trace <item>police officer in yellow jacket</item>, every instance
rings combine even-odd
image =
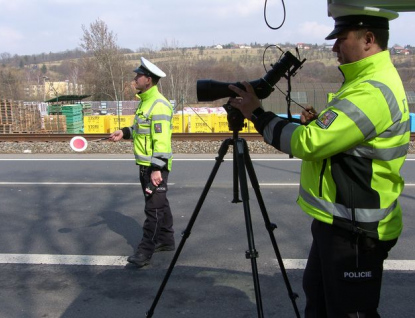
[[[383,262],[387,257],[389,251],[396,243],[402,229],[402,211],[398,199],[405,185],[400,170],[406,157],[410,139],[409,114],[404,88],[387,50],[389,20],[399,16],[396,12],[374,8],[330,4],[328,9],[335,20],[335,28],[325,39],[336,39],[333,50],[337,55],[344,81],[337,93],[333,95],[326,108],[318,116],[310,110],[301,114],[305,125],[297,125],[262,109],[253,89],[248,82],[244,83],[246,91],[230,85],[230,88],[241,97],[229,99],[231,104],[254,122],[256,128],[264,137],[265,141],[281,151],[302,159],[300,190],[297,202],[303,210],[314,218],[312,225],[313,241],[303,279],[303,286],[306,297],[305,318],[380,317],[377,311],[380,296]]]
[[[145,213],[146,217],[143,227],[143,236],[134,255],[129,256],[127,261],[139,267],[148,265],[154,252],[163,251],[171,251],[175,249],[175,245],[172,214],[167,196],[167,183],[172,164],[172,151],[171,144],[173,109],[168,100],[158,91],[157,84],[159,79],[167,75],[154,64],[142,57],[141,66],[134,70],[135,74],[134,85],[137,90],[140,102],[136,111],[134,122],[131,127],[125,127],[111,134],[110,139],[116,141],[133,138],[134,144],[134,152],[136,163],[140,168],[140,181],[145,198]]]

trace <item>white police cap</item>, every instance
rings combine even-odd
[[[142,74],[150,77],[155,76],[159,78],[165,77],[166,75],[163,71],[154,64],[149,61],[143,57],[141,57],[141,64],[138,68],[133,71],[138,74]]]
[[[328,14],[333,17],[335,21],[335,29],[324,39],[328,40],[335,39],[338,34],[347,29],[354,28],[375,28],[389,30],[389,20],[393,20],[399,16],[397,12],[380,8],[365,6],[360,6],[341,4],[328,4]]]

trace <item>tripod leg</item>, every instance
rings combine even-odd
[[[242,201],[239,198],[239,181],[237,159],[237,153],[234,149],[233,154],[233,198],[232,203],[238,203]],[[233,140],[232,144],[234,145],[234,141],[237,140],[238,136],[238,132],[234,130],[233,135]]]
[[[279,265],[285,283],[297,317],[301,317],[296,303],[296,299],[298,298],[298,294],[294,293],[292,290],[283,262],[273,231],[277,228],[276,224],[271,223],[261,194],[258,180],[255,173],[251,159],[249,154],[248,147],[244,139],[243,142],[245,153],[245,165],[258,201],[262,215],[274,249]]]
[[[171,274],[174,268],[176,262],[187,239],[190,236],[191,230],[195,222],[199,212],[207,195],[222,162],[224,157],[226,154],[230,143],[232,143],[232,139],[226,139],[222,144],[218,152],[219,156],[215,158],[216,162],[200,197],[193,213],[186,228],[182,234],[182,238],[177,248],[169,267],[150,308],[146,313],[146,317],[152,317],[156,306],[161,296]]]
[[[233,153],[233,198],[232,203],[237,203],[242,202],[239,198],[239,181],[237,159],[237,154],[235,150]]]
[[[244,148],[242,142],[241,144],[242,139],[237,139],[233,149],[236,153],[238,172],[240,184],[241,194],[243,204],[249,249],[246,253],[246,258],[251,259],[252,272],[255,290],[257,309],[258,317],[263,317],[263,311],[261,295],[259,279],[256,258],[258,257],[258,253],[255,248],[253,232],[250,210],[249,201],[249,197],[246,174],[244,162]]]

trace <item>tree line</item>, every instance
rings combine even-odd
[[[54,81],[68,81],[74,84],[83,84],[85,94],[91,95],[91,100],[115,101],[122,100],[133,100],[136,94],[131,84],[134,75],[131,71],[139,65],[141,55],[156,63],[168,76],[160,81],[160,88],[166,97],[175,101],[178,106],[197,102],[196,82],[200,79],[213,79],[226,82],[246,80],[250,81],[262,77],[278,61],[284,51],[288,50],[295,51],[295,45],[289,44],[267,47],[255,43],[251,48],[239,48],[232,44],[223,50],[201,47],[196,49],[188,48],[179,48],[173,43],[164,43],[162,51],[146,48],[136,52],[118,47],[117,36],[109,29],[104,21],[99,19],[87,26],[82,26],[81,48],[70,51],[19,57],[4,53],[0,54],[0,99],[31,100],[25,93],[25,88],[32,84],[42,85],[45,75]],[[295,83],[342,83],[342,77],[337,68],[337,59],[328,47],[315,46],[308,50],[299,50],[301,59],[307,59],[301,70],[291,80]],[[414,81],[415,60],[411,57],[396,57],[396,64],[404,82]]]

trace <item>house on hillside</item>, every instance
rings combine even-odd
[[[396,45],[394,46],[390,49],[391,54],[393,55],[397,55],[404,54],[405,48],[401,46]]]
[[[298,49],[309,50],[311,49],[311,44],[299,43],[297,43],[297,47]]]

